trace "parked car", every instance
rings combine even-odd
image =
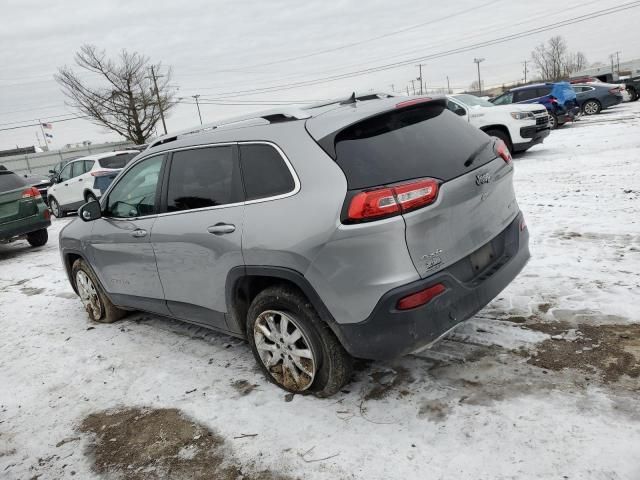
[[[172,317],[247,338],[258,363],[267,378],[286,390],[327,396],[337,392],[350,378],[351,358],[391,359],[425,348],[460,322],[474,315],[512,281],[529,259],[528,231],[514,194],[512,158],[503,142],[487,135],[447,109],[445,98],[377,98],[359,102],[354,95],[348,100],[308,108],[271,111],[160,138],[123,170],[99,202],[86,203],[78,211],[79,218],[65,226],[60,235],[61,256],[71,284],[92,320],[111,323],[133,308]]]
[[[29,185],[35,187],[40,193],[43,200],[45,204],[48,204],[47,195],[48,188],[52,185],[52,181],[46,175],[34,174],[21,174],[28,184]]]
[[[498,106],[486,100],[470,94],[447,95],[447,108],[468,121],[489,135],[499,138],[506,144],[510,152],[522,152],[543,141],[550,133],[549,116],[546,109],[536,104],[508,105]]]
[[[75,156],[77,157],[73,157],[65,159],[59,162],[52,167],[49,171],[49,176],[52,181],[60,172],[65,165],[70,162],[77,159],[81,158],[81,156]]]
[[[0,170],[0,243],[7,243],[24,238],[34,247],[45,245],[48,239],[47,227],[51,224],[49,211],[43,201],[39,191],[28,183],[23,177],[8,170]]]
[[[572,120],[581,111],[576,100],[576,95],[568,82],[559,82],[555,83],[549,83],[533,84],[514,88],[491,100],[496,105],[509,105],[515,103],[538,103],[545,106],[549,114],[550,128],[554,129],[565,124],[567,122]]]
[[[54,179],[53,184],[48,190],[48,201],[53,214],[59,218],[65,217],[68,212],[77,210],[81,205],[89,201],[98,200],[124,166],[140,152],[135,150],[127,150],[97,154],[79,158],[68,162]]]
[[[576,93],[576,98],[579,105],[585,115],[594,115],[607,108],[617,105],[623,101],[623,98],[620,86],[602,83],[591,83],[587,84],[575,84],[571,86]]]

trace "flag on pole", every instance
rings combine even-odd
[[[48,129],[52,129],[53,127],[54,126],[50,123],[41,123],[42,127]]]
[[[49,133],[46,133],[45,131],[45,137],[49,138],[53,138],[53,135]]]

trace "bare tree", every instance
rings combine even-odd
[[[171,79],[171,68],[155,81],[151,72],[159,73],[162,64],[151,64],[149,58],[136,52],[122,51],[116,60],[108,58],[105,52],[92,45],[83,45],[74,58],[78,67],[98,75],[91,80],[83,81],[74,70],[67,66],[59,68],[55,78],[72,105],[90,118],[95,123],[105,127],[138,144],[143,144],[151,135],[162,114],[166,114],[175,104],[173,100],[173,93],[169,86]]]
[[[567,43],[562,36],[554,36],[545,44],[540,44],[531,54],[533,62],[536,66],[543,80],[557,81],[569,76],[574,72],[578,71],[586,67],[587,63],[585,55],[581,52],[572,53],[568,51]]]

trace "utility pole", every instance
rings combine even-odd
[[[523,63],[524,67],[524,82],[526,85],[527,81],[527,72],[528,74],[527,66],[528,62],[526,59]]]
[[[411,81],[412,85],[413,95],[416,95],[415,82],[416,81],[412,79]]]
[[[480,70],[480,63],[486,59],[483,58],[474,58],[473,62],[477,64],[478,82],[478,86],[479,96],[482,96],[482,88]]]
[[[198,99],[200,96],[200,94],[197,94],[192,96],[195,100],[197,107],[200,122],[201,126],[203,123],[200,110]]]
[[[410,95],[408,85],[406,87],[406,92],[408,97]]]
[[[446,77],[447,81],[447,90],[448,94],[451,94],[451,90],[450,85],[449,78],[448,76]]]
[[[427,65],[425,64],[418,64],[417,66],[419,69],[419,76],[417,79],[420,83],[420,95],[423,95],[423,82],[422,67]]]
[[[617,67],[618,77],[620,74],[620,65],[619,54],[621,53],[620,51],[616,51],[615,53],[617,62]]]
[[[158,106],[165,135],[167,134],[167,130],[166,125],[163,108],[159,94],[159,90],[157,84],[157,78],[154,71],[154,67],[152,64],[151,69],[151,74],[154,85]]]
[[[613,74],[615,70],[614,67],[614,55],[612,54],[608,57],[610,57],[611,65],[611,70],[612,74]]]

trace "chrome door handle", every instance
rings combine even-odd
[[[217,225],[211,226],[207,228],[207,231],[212,234],[219,235],[228,234],[234,232],[236,228],[235,225],[222,223],[218,223]]]
[[[134,237],[139,238],[145,237],[147,235],[147,231],[143,229],[137,229],[133,231],[131,235]]]

